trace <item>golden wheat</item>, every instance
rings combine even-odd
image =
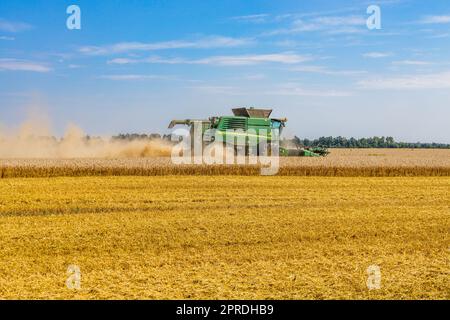
[[[450,207],[449,177],[348,178],[310,177],[167,176],[163,177],[99,177],[11,179],[0,180],[0,298],[13,299],[40,298],[99,299],[193,299],[450,299],[448,235]],[[381,267],[381,289],[368,290],[366,269],[373,264]],[[66,287],[68,265],[77,265],[81,272],[81,286],[79,290]]]
[[[334,149],[328,157],[322,158],[293,157],[287,158],[280,158],[280,167],[278,175],[314,176],[450,176],[450,150],[441,150],[411,149],[407,150],[385,149]],[[174,165],[169,157],[139,157],[135,158],[105,159],[9,159],[0,160],[0,177],[4,178],[13,177],[43,177],[66,176],[97,176],[120,175],[152,176],[159,175],[260,175],[260,166],[256,165]]]

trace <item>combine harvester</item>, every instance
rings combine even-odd
[[[232,134],[235,136],[245,136],[245,146],[237,146],[244,147],[248,150],[248,146],[249,136],[256,134],[257,141],[263,140],[267,140],[267,144],[271,144],[272,130],[278,129],[280,135],[288,119],[284,118],[280,119],[270,118],[271,109],[241,108],[236,108],[231,110],[233,111],[234,116],[227,116],[211,117],[207,120],[196,120],[192,119],[178,120],[172,120],[169,125],[169,128],[173,128],[176,125],[186,125],[190,127],[190,136],[194,137],[194,126],[197,125],[201,126],[202,140],[205,144],[213,143],[216,135],[223,135],[223,141],[226,141],[226,134]],[[279,150],[280,156],[297,156],[316,157],[325,156],[329,153],[327,149],[322,147],[286,146],[281,140]]]

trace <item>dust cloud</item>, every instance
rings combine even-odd
[[[50,120],[47,117],[36,112],[32,112],[27,117],[27,119],[18,126],[14,128],[10,128],[6,127],[0,123],[0,158],[46,158],[53,159],[76,158],[132,158],[170,156],[171,150],[171,144],[162,140],[150,140],[146,139],[134,140],[125,140],[113,139],[110,137],[96,137],[92,138],[88,137],[84,131],[74,124],[69,124],[66,128],[64,135],[61,137],[55,137],[52,132]]]

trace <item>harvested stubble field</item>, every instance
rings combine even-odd
[[[347,299],[351,298],[372,299],[450,299],[449,271],[450,177],[302,177],[182,176],[120,177],[102,177],[9,178],[0,180],[0,298],[65,298],[188,299],[192,298],[271,299]],[[371,264],[381,267],[381,289],[368,291],[366,270]],[[81,288],[68,290],[66,284],[68,265],[77,265],[81,272]]]
[[[0,184],[0,299],[68,298],[185,299],[193,298],[254,299],[325,299],[332,298],[391,299],[450,299],[449,268],[450,190],[450,150],[401,150],[372,149],[368,150],[333,150],[328,158],[281,158],[280,176],[261,177],[258,168],[227,166],[173,166],[168,158],[78,159],[16,159],[0,160],[1,175]],[[381,289],[368,291],[366,269],[372,265],[381,267]],[[77,265],[81,271],[81,289],[67,289],[66,282],[68,265]]]
[[[421,149],[334,149],[329,156],[322,158],[292,157],[286,158],[281,157],[278,175],[287,176],[450,176],[450,149],[437,150]],[[170,175],[260,175],[260,167],[253,165],[240,166],[236,165],[176,165],[172,164],[170,157],[150,157],[152,158],[88,159],[83,158],[71,159],[0,159],[0,178],[19,177],[89,176],[130,175],[143,176]]]

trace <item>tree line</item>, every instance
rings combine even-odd
[[[283,142],[290,142],[298,146],[313,147],[319,146],[329,148],[433,148],[446,149],[450,148],[450,144],[436,143],[427,143],[417,142],[413,143],[407,142],[396,142],[393,137],[380,137],[376,136],[367,138],[353,138],[355,137],[348,138],[340,136],[336,137],[328,136],[330,137],[322,137],[315,139],[300,138],[296,136],[292,139],[283,139]],[[136,140],[164,140],[171,141],[171,134],[163,135],[156,133],[147,134],[127,133],[125,134],[121,134],[111,137],[115,140],[125,140],[129,141]]]
[[[450,148],[450,144],[436,143],[427,143],[417,142],[413,143],[407,142],[396,142],[393,137],[380,137],[376,136],[367,138],[361,138],[357,139],[352,137],[350,138],[346,138],[341,136],[335,137],[322,137],[315,139],[302,139],[296,136],[291,140],[297,145],[311,147],[320,146],[330,148],[434,148],[445,149]]]

